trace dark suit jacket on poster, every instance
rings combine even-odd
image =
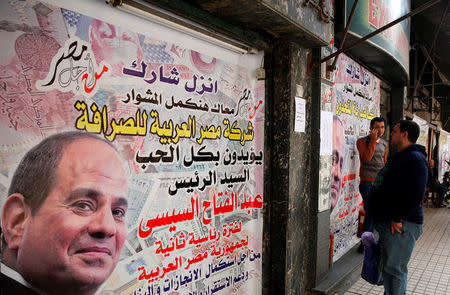
[[[15,280],[9,277],[2,273],[0,273],[0,279],[1,291],[0,293],[3,295],[38,295],[38,293],[37,293],[31,289],[21,284]]]

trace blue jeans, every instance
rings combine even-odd
[[[364,209],[366,213],[363,224],[363,232],[364,232],[368,231],[373,232],[373,219],[371,213],[369,209],[369,204],[370,196],[372,188],[372,183],[374,182],[365,181],[361,181],[359,185],[359,190],[362,196],[363,200]]]
[[[407,267],[409,261],[416,241],[422,233],[422,224],[418,224],[411,222],[403,221],[402,234],[395,231],[393,235],[390,226],[390,222],[374,222],[375,230],[379,231],[383,266],[383,277],[385,293],[387,295],[405,295],[406,293],[408,268]]]

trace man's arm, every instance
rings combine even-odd
[[[376,137],[375,139],[371,138],[367,144],[364,138],[359,138],[361,139],[358,139],[356,144],[360,157],[361,160],[366,161],[370,161],[372,158],[375,152],[376,144]]]

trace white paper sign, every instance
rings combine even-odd
[[[321,111],[320,133],[320,155],[331,155],[332,153],[332,142],[333,112]]]
[[[306,108],[306,100],[296,96],[295,99],[295,120],[294,131],[297,132],[305,132],[305,128]]]

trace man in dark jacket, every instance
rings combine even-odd
[[[382,251],[383,275],[385,294],[406,294],[407,278],[407,266],[416,241],[422,233],[423,219],[422,200],[424,196],[428,174],[425,147],[415,144],[420,132],[419,126],[415,122],[408,120],[401,120],[394,128],[391,134],[391,144],[397,151],[387,163],[377,176],[370,199],[372,211],[375,223],[375,229],[379,232]]]

